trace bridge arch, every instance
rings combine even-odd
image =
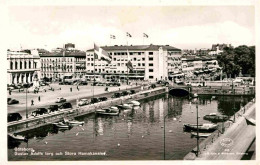
[[[181,97],[188,96],[190,94],[189,89],[183,88],[173,88],[169,90],[169,94],[173,96]]]

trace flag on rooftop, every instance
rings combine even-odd
[[[104,60],[108,62],[109,64],[112,60],[109,54],[104,50],[98,46],[94,43],[94,55],[96,55],[98,59]]]
[[[127,34],[126,32],[127,37],[132,37],[132,35],[131,34],[127,32]]]
[[[148,35],[144,33],[143,32],[143,37],[149,38],[148,37]]]
[[[129,71],[133,71],[133,67],[129,54],[128,50],[127,49],[128,61],[126,64],[126,66],[131,70]]]

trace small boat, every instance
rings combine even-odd
[[[72,125],[83,125],[84,123],[84,121],[83,121],[69,120],[64,118],[63,120],[65,124]]]
[[[211,135],[211,133],[198,133],[197,135],[197,132],[191,132],[191,137],[200,137],[205,138]]]
[[[103,115],[109,115],[114,116],[119,115],[119,110],[117,111],[110,108],[102,108],[104,109],[100,109],[96,110],[96,114]]]
[[[213,131],[212,132],[216,130],[218,126],[219,125],[214,124],[206,123],[202,124],[197,124],[199,125],[195,124],[182,124],[184,125],[184,129],[187,131],[196,130],[198,129],[200,131],[205,131],[209,132]]]
[[[225,121],[229,119],[229,117],[225,115],[219,115],[215,113],[211,113],[209,114],[204,116],[203,119],[206,120],[212,121],[219,122]]]
[[[140,106],[140,102],[133,100],[135,101],[130,101],[129,104],[132,104],[134,106]]]
[[[12,134],[13,133],[8,133],[8,137],[14,140],[23,141],[27,141],[27,137],[26,139],[24,136]]]
[[[71,127],[67,124],[63,122],[57,122],[59,123],[54,123],[52,124],[58,128],[61,128],[66,129]]]
[[[132,107],[132,105],[130,104],[120,104],[122,105],[118,105],[117,107],[123,109],[131,109]]]

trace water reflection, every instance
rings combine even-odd
[[[230,116],[239,109],[241,105],[245,105],[250,98],[246,97],[238,97],[222,96],[214,97],[210,96],[200,97],[196,99],[180,98],[165,95],[147,99],[141,101],[141,106],[126,110],[122,110],[119,116],[106,116],[86,115],[75,119],[86,123],[80,128],[75,126],[70,130],[62,130],[56,129],[51,125],[46,126],[29,131],[22,134],[28,138],[30,143],[30,147],[35,148],[39,147],[42,151],[55,150],[59,146],[59,151],[65,148],[75,151],[107,151],[110,155],[106,157],[91,157],[91,159],[131,160],[138,159],[150,160],[155,159],[157,160],[162,159],[163,145],[163,130],[162,128],[164,115],[167,115],[166,120],[166,152],[174,159],[180,159],[196,145],[196,141],[190,138],[190,134],[183,133],[183,123],[196,123],[196,107],[195,103],[198,103],[199,119],[199,123],[207,123],[208,121],[203,120],[203,116],[210,113],[218,113]],[[13,150],[16,147],[26,147],[25,142],[8,141],[8,148],[12,157],[14,157]],[[60,160],[75,160],[73,159],[85,160],[87,157],[73,157],[62,157],[44,158],[47,160],[51,159]],[[46,145],[41,145],[37,142],[44,140],[55,141]],[[83,128],[85,129],[81,133],[75,136],[76,133]],[[25,158],[20,157],[15,159],[25,160]],[[116,144],[121,144],[120,148]],[[32,160],[29,155],[28,160]]]

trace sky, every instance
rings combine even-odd
[[[57,6],[10,6],[8,9],[8,47],[11,49],[19,49],[21,46],[23,49],[42,48],[49,50],[57,47],[61,47],[66,43],[74,43],[77,49],[84,50],[93,48],[94,42],[100,46],[119,45],[131,45],[151,44],[170,45],[181,49],[210,48],[212,44],[222,43],[231,44],[234,46],[245,45],[255,45],[255,37],[254,6],[161,6],[157,7],[149,6]],[[132,34],[131,38],[126,38],[126,32]],[[146,33],[149,37],[143,39],[143,33]],[[110,39],[110,35],[115,35],[117,39]]]

